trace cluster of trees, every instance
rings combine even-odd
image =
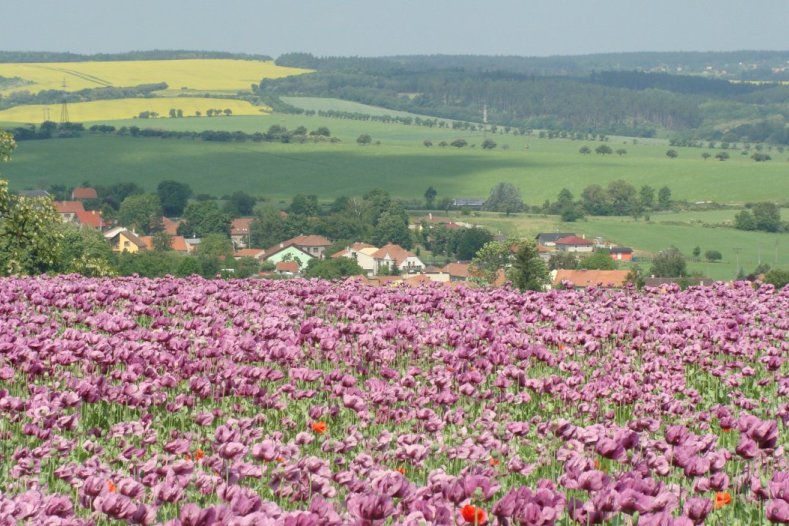
[[[167,83],[144,84],[128,87],[114,87],[110,86],[95,88],[89,88],[75,91],[53,90],[43,90],[35,93],[25,90],[18,90],[4,97],[0,97],[0,110],[15,106],[35,104],[59,104],[65,101],[69,103],[87,102],[101,100],[110,100],[132,98],[147,98],[152,97],[154,92],[167,89]]]
[[[121,61],[158,60],[213,59],[272,60],[269,55],[208,51],[182,50],[145,50],[116,53],[78,54],[67,52],[31,51],[0,51],[0,63],[31,63],[52,62]]]
[[[671,207],[671,191],[669,187],[663,186],[658,190],[648,185],[644,185],[638,190],[632,185],[623,180],[617,180],[609,183],[605,188],[597,184],[587,186],[582,192],[579,199],[575,199],[571,191],[565,188],[560,191],[555,202],[546,201],[537,211],[543,213],[561,215],[563,221],[573,222],[587,215],[602,216],[631,216],[638,218],[652,211],[666,210]]]
[[[275,207],[261,207],[255,211],[255,218],[250,225],[250,239],[252,246],[268,247],[292,237],[306,233],[319,234],[336,241],[337,250],[357,241],[370,243],[377,246],[381,246],[391,242],[410,250],[414,244],[413,236],[408,227],[408,216],[401,203],[394,200],[388,192],[375,188],[361,197],[339,197],[325,210],[319,205],[317,196],[300,194],[293,197],[286,215]]]
[[[463,228],[449,229],[442,225],[431,226],[424,221],[421,226],[420,237],[421,244],[435,256],[444,256],[449,260],[469,261],[486,244],[493,241],[493,236],[489,230],[482,228]]]
[[[266,133],[258,132],[253,133],[206,130],[198,132],[194,131],[182,131],[142,128],[135,126],[117,128],[110,125],[93,125],[87,131],[82,123],[68,123],[58,124],[48,120],[37,127],[33,125],[18,127],[9,130],[17,141],[80,137],[85,132],[103,135],[113,134],[123,136],[150,138],[199,140],[213,142],[278,142],[287,143],[322,142],[327,141],[336,142],[340,140],[332,136],[328,127],[322,127],[309,131],[303,125],[291,130],[282,125],[272,125]],[[142,112],[139,118],[154,118],[159,115],[154,112]],[[170,110],[177,112],[181,110]]]
[[[761,202],[749,205],[746,208],[735,215],[735,228],[742,230],[747,230],[751,231],[756,230],[768,232],[772,232],[789,231],[789,224],[783,224],[781,220],[780,209],[775,203],[765,202]]]
[[[471,270],[475,280],[484,283],[493,284],[502,274],[520,290],[542,291],[549,283],[549,271],[544,261],[540,258],[535,243],[530,241],[507,240],[509,241],[491,241],[485,244],[476,254],[471,263]]]

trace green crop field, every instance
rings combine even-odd
[[[562,223],[557,216],[530,215],[522,214],[508,217],[494,213],[482,213],[472,216],[463,216],[454,212],[452,216],[460,220],[482,225],[501,235],[520,238],[533,237],[540,232],[573,232],[591,239],[600,237],[609,242],[632,247],[649,255],[673,245],[680,249],[689,259],[688,267],[690,271],[699,271],[710,278],[727,280],[733,278],[741,266],[746,273],[752,271],[760,261],[777,268],[789,268],[789,233],[775,233],[749,232],[723,227],[704,227],[688,221],[694,219],[710,225],[716,223],[727,213],[733,215],[736,211],[714,211],[706,212],[664,213],[653,215],[650,222],[619,217],[595,217],[574,223]],[[715,263],[703,261],[703,254],[708,250],[717,250],[724,256],[722,261]],[[692,252],[695,246],[701,247],[702,261],[690,261]],[[782,209],[782,218],[789,218],[789,210]],[[646,262],[641,265],[648,272],[650,263]]]
[[[612,148],[627,148],[627,155],[579,155],[578,150],[583,144],[594,148],[600,143],[520,136],[487,134],[500,145],[490,152],[479,147],[486,135],[476,132],[296,115],[275,114],[259,116],[112,121],[115,126],[130,125],[176,130],[266,131],[274,123],[293,129],[301,124],[311,130],[324,125],[343,142],[334,144],[213,143],[196,141],[86,136],[80,139],[20,142],[12,162],[3,167],[3,176],[10,180],[12,188],[19,190],[53,183],[78,184],[82,182],[107,183],[132,180],[151,190],[164,178],[188,182],[196,192],[221,195],[243,190],[275,198],[288,198],[297,193],[315,193],[325,200],[344,194],[356,195],[380,186],[400,198],[419,199],[430,184],[436,188],[440,197],[486,197],[490,188],[500,180],[518,185],[526,202],[534,205],[555,197],[564,186],[577,196],[585,186],[594,183],[604,185],[615,179],[624,179],[634,185],[670,186],[675,199],[737,203],[761,200],[785,200],[789,193],[789,162],[775,151],[773,162],[757,163],[732,151],[732,159],[725,162],[701,159],[701,149],[678,148],[679,159],[667,159],[665,142],[610,140]],[[449,142],[464,137],[470,145],[462,149],[436,146],[442,140]],[[354,142],[360,133],[368,133],[381,145],[359,146]],[[435,146],[428,148],[421,143],[429,138]]]

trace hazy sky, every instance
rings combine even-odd
[[[0,50],[42,50],[87,53],[153,49],[198,49],[278,55],[290,51],[307,51],[319,55],[478,54],[548,55],[630,51],[719,50],[756,49],[789,50],[789,0],[451,0],[0,0]]]

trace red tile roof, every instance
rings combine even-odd
[[[98,199],[97,191],[93,188],[89,187],[78,187],[73,189],[72,194],[72,200],[91,199]]]
[[[445,266],[443,270],[451,276],[463,278],[469,278],[469,263],[450,263]]]
[[[566,236],[555,241],[556,245],[582,245],[586,246],[595,244],[591,241],[577,236]]]
[[[320,247],[322,246],[327,247],[333,244],[332,242],[326,238],[320,235],[302,235],[293,238],[285,242],[286,243],[290,242],[290,244],[298,246]]]
[[[234,253],[234,257],[247,257],[262,258],[265,253],[265,249],[255,248],[247,248],[238,250]]]
[[[170,235],[173,236],[177,235],[177,231],[178,227],[183,221],[179,220],[175,221],[165,217],[162,217],[162,223],[164,231]]]
[[[298,273],[300,269],[299,264],[295,261],[282,261],[277,263],[275,268],[277,272],[285,272],[294,274]]]
[[[231,234],[236,236],[241,235],[245,235],[249,233],[250,226],[254,218],[252,217],[241,217],[233,220],[231,224]]]
[[[95,229],[102,229],[105,225],[100,211],[86,211],[77,211],[76,214],[78,222],[82,225],[88,226]]]
[[[85,212],[85,210],[82,201],[56,201],[53,203],[57,212],[61,214],[77,214],[77,212]]]
[[[571,281],[575,286],[582,287],[594,286],[611,287],[623,287],[626,282],[628,274],[628,270],[569,270],[561,269],[557,271],[552,284],[557,285],[564,281]]]
[[[171,249],[177,252],[182,252],[186,253],[190,251],[189,247],[186,242],[184,236],[170,236],[170,243]],[[139,236],[139,239],[144,243],[145,247],[149,250],[154,250],[153,236]]]

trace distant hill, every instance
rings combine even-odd
[[[280,96],[329,97],[396,110],[455,120],[481,122],[484,113],[491,124],[528,129],[549,129],[648,137],[666,134],[686,140],[718,140],[726,142],[767,142],[789,145],[789,83],[780,82],[789,74],[789,52],[746,51],[727,53],[639,53],[557,57],[418,56],[390,57],[318,57],[303,53],[284,54],[275,61],[279,65],[316,70],[311,74],[281,79],[264,79],[256,93],[275,109]]]
[[[206,59],[235,59],[269,61],[272,57],[265,55],[248,54],[208,51],[180,50],[152,50],[148,51],[133,51],[120,53],[78,54],[63,52],[31,51],[0,51],[0,63],[26,63],[49,62],[124,61],[155,60]]]

